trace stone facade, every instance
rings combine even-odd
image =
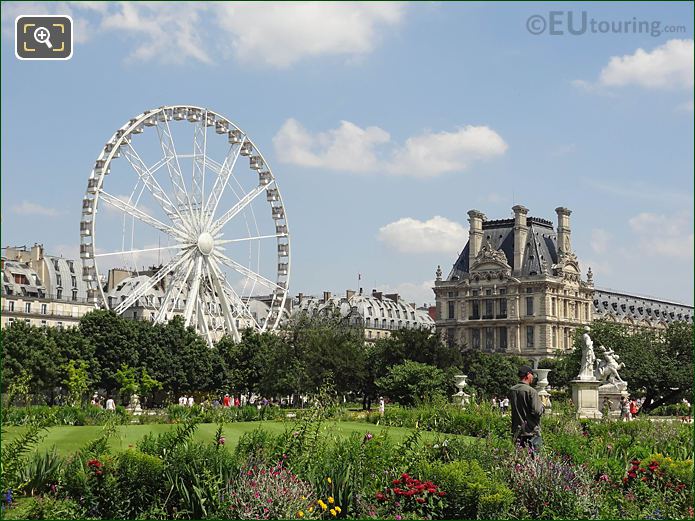
[[[551,221],[529,216],[525,206],[513,206],[514,219],[487,220],[484,214],[476,210],[469,211],[469,240],[447,277],[443,280],[441,269],[437,270],[434,290],[436,298],[436,328],[448,342],[488,352],[497,352],[523,356],[536,362],[561,350],[571,349],[574,329],[591,323],[593,316],[593,284],[590,271],[583,280],[578,259],[572,250],[570,219],[571,211],[562,207],[556,209],[557,230]]]
[[[366,343],[371,343],[382,338],[388,338],[394,331],[404,329],[421,329],[434,330],[435,324],[430,316],[427,308],[416,308],[415,304],[406,302],[397,294],[385,294],[374,290],[371,295],[364,295],[348,289],[344,297],[337,297],[328,292],[324,292],[323,297],[312,297],[301,294],[293,301],[292,313],[307,313],[314,315],[338,313],[348,324],[364,328],[364,335]]]

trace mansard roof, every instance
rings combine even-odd
[[[557,237],[551,221],[534,217],[527,217],[528,231],[521,271],[522,276],[537,275],[547,271],[554,264],[558,263],[557,244]],[[483,221],[482,226],[483,235],[482,244],[488,243],[492,249],[498,250],[504,253],[508,265],[513,268],[514,250],[514,219],[502,219],[500,220]],[[468,241],[454,265],[447,279],[448,281],[459,279],[470,273],[469,258],[470,245]]]

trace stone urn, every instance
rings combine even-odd
[[[540,399],[546,409],[550,410],[552,406],[549,393],[547,389],[549,383],[548,380],[548,375],[551,371],[551,369],[537,369],[533,372],[535,372],[537,376],[537,381],[536,385]]]
[[[453,394],[452,399],[453,397],[454,402],[458,402],[462,406],[467,405],[470,400],[470,394],[464,392],[464,388],[468,385],[466,381],[469,376],[461,374],[454,376],[454,384],[457,388],[458,392]]]
[[[133,394],[130,399],[128,407],[126,409],[134,415],[142,415],[142,409],[140,403],[138,394]]]

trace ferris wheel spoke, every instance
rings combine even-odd
[[[239,213],[255,199],[259,195],[274,183],[272,179],[268,185],[259,185],[250,192],[248,193],[220,218],[211,225],[212,233],[217,233],[222,227]]]
[[[222,197],[224,190],[238,160],[242,147],[240,143],[236,147],[232,145],[229,152],[225,158],[224,163],[220,166],[219,171],[206,205],[206,211],[209,215],[209,223],[214,218],[219,202]],[[233,158],[230,163],[229,159],[233,152]],[[247,136],[243,135],[242,141]],[[212,165],[214,162],[210,161]]]
[[[173,188],[176,201],[179,208],[190,208],[191,204],[190,198],[186,190],[186,187],[177,153],[171,131],[168,118],[165,117],[164,125],[157,124],[156,127],[161,149],[166,163],[169,175]],[[193,224],[188,222],[189,225]]]
[[[239,273],[272,290],[280,289],[285,292],[285,288],[259,274],[224,255],[216,251],[213,254],[221,263],[233,269]]]
[[[159,322],[168,319],[167,314],[170,307],[172,312],[176,309],[176,303],[180,297],[194,264],[193,260],[189,260],[187,264],[181,264],[172,277],[169,287],[165,293],[162,305],[158,311],[154,321]]]
[[[132,293],[130,293],[126,299],[113,309],[119,315],[136,302],[142,296],[156,286],[168,273],[177,269],[186,259],[190,254],[190,250],[186,252],[178,255],[172,259],[169,263],[158,270],[156,274],[147,281],[138,285],[137,286]]]
[[[170,226],[163,223],[134,206],[124,201],[119,198],[101,190],[98,195],[107,203],[139,220],[144,223],[149,225],[175,238],[185,241],[186,239],[184,233],[175,229]]]
[[[155,172],[171,161],[171,157],[162,159],[151,168],[147,167],[131,143],[128,143],[127,148],[123,151],[123,155],[136,173],[138,174],[139,178],[148,189],[155,199],[157,199],[162,208],[172,221],[176,221],[177,216],[184,226],[188,226],[179,212],[177,207],[173,204],[161,187],[154,176]]]
[[[124,251],[120,251],[94,254],[94,257],[104,257],[117,255],[130,254],[136,254],[148,252],[157,251],[177,249],[181,249],[187,246],[192,246],[192,244],[179,244],[177,245],[169,246],[153,248],[139,249]]]
[[[202,329],[206,339],[209,347],[213,347],[213,340],[206,318],[204,306],[204,301],[199,300],[196,307],[198,323],[199,329]]]
[[[203,198],[206,163],[207,128],[208,114],[206,110],[202,115],[200,122],[195,125],[194,129],[193,152],[193,165],[191,189],[191,196],[192,204],[197,206],[199,217],[201,223],[203,218],[204,202]]]
[[[209,259],[210,268],[215,276],[216,290],[223,299],[223,313],[227,314],[229,310],[230,317],[229,319],[234,327],[232,329],[236,341],[240,341],[240,336],[233,319],[235,318],[231,312],[231,306],[227,311],[225,306],[229,306],[229,302],[227,301],[227,297],[231,298],[233,304],[238,311],[238,316],[245,318],[250,319],[256,328],[260,329],[260,326],[254,317],[247,305],[241,298],[233,288],[222,271],[217,265],[217,261],[213,259]],[[239,335],[239,340],[236,339]]]
[[[199,293],[202,269],[202,257],[200,254],[197,258],[195,272],[187,300],[187,304],[184,313],[185,326],[188,327],[191,323],[195,309],[196,301],[199,300]]]
[[[254,240],[266,239],[271,238],[282,238],[287,237],[287,233],[282,233],[278,234],[273,234],[269,235],[255,236],[233,239],[226,239],[216,240],[215,243],[216,246],[221,245],[232,243],[243,242]]]

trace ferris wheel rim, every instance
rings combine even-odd
[[[220,189],[223,193],[230,176],[239,184],[234,174],[237,160],[241,154],[241,147],[248,142],[254,155],[259,158],[264,168],[263,173],[267,175],[270,181],[264,185],[259,184],[255,197],[262,192],[267,190],[266,186],[273,185],[274,194],[275,198],[271,201],[268,197],[272,213],[274,208],[281,209],[281,219],[273,218],[278,229],[278,221],[282,221],[284,233],[275,233],[275,241],[278,245],[278,251],[275,256],[278,267],[275,277],[274,288],[271,293],[270,304],[267,315],[260,326],[260,331],[274,329],[279,325],[287,298],[291,269],[291,244],[287,214],[284,202],[275,177],[268,161],[252,139],[236,123],[217,112],[197,105],[178,105],[165,105],[151,110],[145,111],[130,120],[115,131],[100,152],[90,175],[90,181],[97,179],[95,189],[91,192],[89,183],[83,203],[83,209],[81,225],[81,249],[91,249],[91,257],[84,257],[86,261],[91,261],[91,273],[86,266],[83,271],[83,277],[88,283],[91,290],[96,288],[95,295],[95,305],[98,305],[99,296],[102,304],[108,309],[118,310],[118,306],[113,307],[110,303],[104,287],[100,284],[101,274],[97,257],[129,253],[134,253],[125,251],[102,254],[97,254],[97,215],[101,202],[108,203],[107,192],[103,189],[105,177],[109,172],[113,160],[120,156],[120,151],[126,144],[137,155],[132,145],[132,138],[134,134],[141,133],[147,121],[153,121],[159,134],[160,115],[164,113],[163,120],[169,128],[169,119],[186,119],[190,122],[203,128],[205,139],[207,139],[207,127],[221,123],[227,133],[231,136],[232,130],[240,132],[243,137],[232,166],[228,168],[228,174]],[[163,249],[179,249],[179,251],[161,271],[167,271],[177,275],[174,267],[178,268],[180,263],[200,246],[185,241],[190,240],[190,229],[187,230],[189,236],[180,232],[175,234],[174,220],[162,205],[162,208],[172,222],[168,227],[164,223],[146,222],[160,231],[164,231],[177,240],[178,244]],[[186,118],[172,118],[173,113],[190,115],[192,110],[202,115],[202,119],[195,121]],[[174,149],[171,157],[167,159],[166,153],[163,148],[165,156],[161,159],[165,162],[157,167],[161,168],[175,157],[177,162],[181,156]],[[91,216],[85,214],[84,200],[88,199],[91,193],[92,204]],[[201,209],[209,205],[213,195],[212,190],[206,200],[202,192],[200,201]],[[217,206],[220,202],[218,197],[210,217],[211,223],[218,224],[214,219]],[[217,227],[217,232],[235,216],[232,215],[227,221],[223,222]],[[211,281],[219,277],[211,271],[207,273]],[[84,223],[88,222],[89,233],[82,233]],[[202,155],[205,164],[207,148],[204,148]],[[129,159],[130,163],[140,178],[140,173]],[[179,215],[182,224],[187,225],[186,220]],[[133,303],[137,304],[142,294],[134,299]],[[220,170],[220,174],[228,158],[229,152]],[[281,253],[280,244],[285,246],[284,253]],[[150,172],[147,166],[142,162],[145,171]],[[259,279],[254,279],[252,291]],[[121,314],[130,306],[126,306],[121,309]],[[166,301],[161,308],[164,309],[168,306]],[[253,199],[241,207],[242,209],[250,203]],[[175,144],[173,137],[169,135],[170,140]],[[221,134],[216,126],[215,130],[217,134]],[[283,272],[278,268],[284,264]],[[195,136],[194,138],[194,159],[195,157]],[[201,175],[204,181],[205,169]],[[184,182],[183,192],[187,193]],[[137,183],[132,192],[134,193],[137,187]],[[141,190],[145,190],[145,182]],[[178,255],[182,256],[174,262]],[[196,126],[194,132],[199,131]],[[258,235],[257,239],[264,238]],[[153,177],[153,171],[149,175]],[[148,250],[136,250],[140,252]],[[214,266],[211,260],[210,266]],[[162,277],[167,276],[166,272]],[[218,178],[214,188],[216,188]],[[243,192],[243,187],[239,186]],[[261,279],[260,274],[256,274]],[[160,143],[162,143],[160,134]],[[160,229],[159,225],[163,225]]]

